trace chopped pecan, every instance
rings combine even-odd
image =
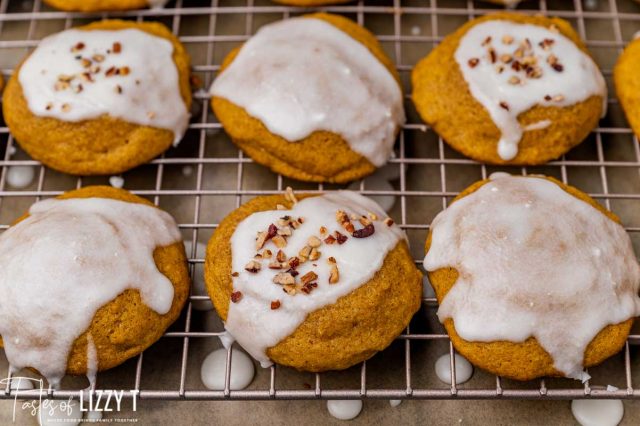
[[[285,199],[286,199],[295,205],[298,201],[291,187],[287,187],[286,190],[285,195]]]
[[[315,248],[319,247],[322,243],[320,239],[314,236],[310,236],[307,242],[307,243],[310,247]]]
[[[274,300],[276,301],[271,301],[270,308],[271,306],[271,310],[276,310],[280,308],[281,304],[280,300]]]
[[[280,235],[276,235],[276,236],[272,238],[272,240],[277,247],[280,248],[284,248],[287,244],[286,238]]]
[[[276,260],[279,262],[285,262],[287,259],[286,255],[282,250],[278,250],[276,257]]]
[[[325,244],[330,244],[330,245],[335,243],[336,242],[336,238],[334,236],[330,235],[324,239]]]
[[[308,272],[300,278],[301,282],[304,284],[317,280],[318,276],[315,272],[311,271]]]
[[[272,281],[276,284],[283,285],[294,284],[295,282],[295,278],[290,273],[284,272],[280,272],[274,276]]]
[[[384,220],[384,224],[390,227],[391,226],[394,224],[393,218],[392,220],[390,217],[388,217]]]
[[[258,262],[254,260],[252,260],[248,262],[245,267],[245,270],[251,273],[257,273],[261,268],[261,264]]]
[[[267,240],[267,232],[263,231],[261,231],[257,233],[256,242],[256,249],[260,250],[263,247]]]
[[[309,260],[314,261],[320,258],[321,254],[322,253],[315,248],[312,248],[310,253],[309,256]]]
[[[237,303],[241,300],[243,295],[242,294],[240,291],[236,291],[231,293],[231,300],[233,303]]]
[[[335,236],[337,241],[340,245],[346,242],[348,238],[348,237],[344,235],[337,231],[335,231]]]
[[[365,238],[370,236],[374,234],[375,232],[375,228],[373,224],[370,224],[359,230],[354,231],[352,235],[355,238]]]
[[[339,280],[339,271],[337,266],[334,262],[333,264],[332,262],[330,271],[329,282],[330,284],[334,284],[338,282]]]

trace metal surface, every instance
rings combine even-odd
[[[249,37],[262,24],[317,9],[347,15],[373,31],[396,63],[408,94],[411,67],[445,36],[467,19],[497,10],[491,4],[466,0],[382,0],[314,9],[301,9],[277,5],[266,0],[171,1],[165,9],[93,14],[64,13],[47,8],[39,1],[0,0],[0,70],[6,79],[24,55],[46,35],[96,19],[111,18],[163,21],[178,35],[192,56],[194,73],[201,78],[204,90],[195,89],[192,123],[182,144],[148,165],[124,174],[126,188],[153,201],[175,215],[186,240],[206,242],[222,217],[252,196],[279,192],[289,185],[304,191],[323,191],[337,186],[303,184],[273,174],[251,161],[233,146],[210,111],[207,91],[225,54]],[[410,326],[390,348],[365,363],[344,372],[311,375],[276,366],[260,372],[248,390],[229,390],[229,369],[233,360],[228,352],[226,390],[205,390],[199,381],[199,363],[209,349],[218,347],[222,326],[215,313],[194,311],[192,303],[209,297],[193,295],[180,320],[151,349],[122,366],[98,375],[98,389],[133,389],[124,393],[129,397],[139,391],[139,398],[201,400],[340,399],[525,399],[640,398],[640,365],[635,358],[635,342],[640,343],[640,333],[632,334],[621,354],[590,371],[595,379],[584,384],[566,379],[551,379],[522,383],[507,381],[476,370],[473,380],[463,385],[444,385],[433,378],[433,361],[438,354],[455,351],[435,317],[435,299],[425,297],[423,307]],[[621,216],[638,251],[640,244],[640,147],[625,121],[613,93],[609,96],[609,112],[588,140],[561,159],[540,167],[487,167],[452,152],[417,116],[407,94],[408,121],[396,143],[396,156],[385,170],[396,175],[392,190],[375,190],[360,182],[360,191],[366,195],[396,197],[391,216],[407,231],[417,265],[421,265],[422,249],[430,221],[464,187],[496,170],[518,173],[545,173],[580,188]],[[559,16],[569,20],[584,38],[610,83],[611,70],[618,54],[640,26],[640,6],[630,0],[602,0],[587,11],[580,1],[543,1],[522,3],[521,11]],[[0,229],[4,229],[36,200],[86,185],[108,183],[108,178],[72,178],[47,169],[32,161],[17,146],[4,123],[0,120]],[[6,177],[11,166],[35,166],[37,180],[27,189],[10,188]],[[75,396],[87,384],[81,380],[63,382],[63,390],[49,391],[50,398]],[[189,254],[192,273],[203,260],[195,245]],[[20,392],[21,398],[38,397],[38,391]],[[607,391],[599,385],[615,384],[620,390]],[[14,398],[7,385],[0,398]]]

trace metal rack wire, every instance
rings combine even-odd
[[[481,385],[444,386],[418,380],[416,353],[436,344],[447,345],[451,358],[451,376],[455,378],[454,348],[441,328],[420,325],[434,316],[436,299],[425,297],[422,312],[398,339],[393,357],[396,368],[387,370],[373,359],[350,370],[357,378],[355,385],[332,386],[334,377],[327,381],[324,374],[312,375],[314,383],[298,388],[281,383],[280,374],[298,374],[277,366],[271,367],[264,382],[242,391],[230,390],[231,351],[227,351],[226,388],[220,391],[204,390],[189,383],[189,372],[196,368],[190,352],[199,339],[217,340],[223,329],[198,330],[192,302],[209,299],[205,296],[192,295],[181,320],[155,346],[178,340],[179,372],[171,386],[146,387],[143,372],[150,355],[142,354],[132,363],[131,391],[124,392],[126,397],[196,400],[345,399],[375,398],[384,399],[521,399],[640,398],[640,364],[634,368],[633,343],[640,342],[640,334],[631,334],[621,356],[607,361],[607,373],[615,376],[621,385],[619,390],[607,390],[567,380],[514,383],[486,375]],[[194,112],[187,136],[179,148],[126,175],[129,190],[169,209],[177,218],[186,240],[205,241],[222,217],[207,215],[207,209],[216,207],[226,212],[240,205],[247,197],[280,192],[287,185],[313,192],[334,188],[327,185],[304,185],[266,172],[233,147],[210,111],[207,93],[194,88]],[[265,0],[174,0],[164,9],[92,14],[64,13],[47,8],[40,0],[0,0],[0,72],[8,78],[16,64],[43,36],[93,19],[112,18],[162,21],[170,27],[193,55],[193,70],[207,88],[217,73],[223,54],[246,39],[263,23],[313,10],[281,6]],[[362,193],[373,196],[394,196],[397,200],[392,215],[409,234],[417,264],[421,264],[421,249],[431,218],[465,186],[495,170],[462,157],[449,149],[414,113],[407,95],[408,122],[400,134],[392,164],[399,176],[392,191],[367,188],[366,180],[359,185]],[[640,146],[624,120],[616,99],[610,94],[610,113],[585,143],[566,156],[541,168],[500,168],[513,173],[546,173],[579,187],[622,216],[638,251],[640,238],[640,196]],[[495,11],[495,6],[471,0],[381,0],[371,3],[361,0],[357,3],[313,9],[345,14],[375,32],[387,52],[392,56],[405,84],[414,63],[464,20]],[[595,10],[586,10],[580,0],[552,1],[542,0],[522,3],[522,12],[556,15],[572,22],[594,54],[610,83],[612,62],[640,26],[640,6],[629,0],[600,0]],[[5,153],[0,160],[0,230],[6,229],[19,212],[38,199],[105,180],[63,177],[21,154],[4,122],[0,121],[0,140]],[[8,169],[14,166],[33,166],[38,171],[35,184],[29,189],[12,189],[7,182]],[[396,374],[397,384],[388,387],[376,386],[371,374]],[[78,390],[48,390],[49,398],[66,398],[79,395]],[[194,246],[189,254],[192,273],[202,261]],[[38,397],[38,391],[20,391],[21,398]],[[13,398],[16,394],[6,386],[0,398]],[[99,386],[112,372],[104,372],[97,377]]]

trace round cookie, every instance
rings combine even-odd
[[[161,7],[169,0],[44,0],[45,3],[57,9],[68,11],[93,12],[110,11],[115,11],[135,9],[140,9],[148,7]]]
[[[520,343],[505,340],[497,341],[469,341],[462,338],[458,333],[452,318],[446,318],[443,324],[456,350],[474,365],[499,376],[517,380],[529,380],[545,376],[562,377],[566,375],[554,368],[554,359],[541,345],[535,337],[530,337]],[[633,317],[625,321],[604,327],[590,342],[584,351],[583,366],[587,368],[597,365],[621,350],[629,334],[634,321]],[[459,272],[454,268],[447,267],[428,272],[429,279],[435,291],[436,297],[440,305],[459,279]],[[595,208],[613,222],[619,224],[620,220],[615,214],[607,210],[580,190],[549,177],[543,177],[559,186],[563,191]],[[488,179],[476,183],[461,192],[453,201],[454,203],[474,193],[492,180]],[[424,246],[427,254],[432,246],[433,237],[431,228]],[[558,323],[559,327],[567,325]]]
[[[182,240],[169,245],[156,248],[153,252],[153,259],[158,271],[168,279],[173,288],[173,298],[168,312],[160,314],[145,304],[139,290],[131,288],[127,289],[112,300],[97,310],[87,330],[76,338],[69,352],[66,370],[66,374],[91,376],[88,345],[88,335],[94,344],[98,371],[110,369],[139,354],[159,339],[165,331],[179,316],[189,294],[190,282],[186,256]],[[65,193],[57,198],[61,200],[94,198],[109,199],[150,206],[156,208],[151,202],[121,189],[104,186],[91,186]],[[16,225],[29,217],[28,213],[16,221]],[[6,350],[6,346],[0,337],[0,343]]]
[[[630,125],[636,136],[640,137],[640,96],[637,94],[640,87],[640,78],[637,77],[637,68],[640,64],[640,39],[633,39],[625,49],[618,59],[613,74],[616,93]]]
[[[276,344],[266,348],[266,356],[273,362],[300,370],[314,372],[345,369],[369,358],[386,347],[401,333],[421,304],[421,273],[417,270],[404,240],[400,240],[396,245],[391,247],[377,272],[367,281],[335,301],[300,317],[301,322],[287,335]],[[254,300],[246,295],[237,303],[231,301],[237,292],[233,282],[232,259],[232,239],[240,224],[255,213],[275,210],[279,204],[283,208],[294,207],[289,198],[278,195],[257,197],[232,212],[220,223],[208,245],[205,263],[205,277],[207,289],[220,316],[229,328],[231,304],[237,309],[242,303]],[[346,275],[340,257],[336,256],[340,269],[338,282],[334,284],[326,283],[319,271],[318,287],[308,295],[299,293],[291,296],[277,289],[277,294],[282,294],[276,313],[285,310],[285,317],[276,317],[273,321],[287,320],[292,311],[286,311],[292,298],[311,298],[325,287],[336,289],[345,284],[342,277]],[[332,216],[326,223],[329,235],[333,235],[332,224],[337,220]],[[326,241],[317,249],[326,253],[329,249]],[[377,232],[382,232],[379,227],[391,226],[374,221]],[[320,265],[328,261],[324,255],[315,262]],[[304,195],[297,198],[304,201],[317,196]],[[270,243],[264,247],[271,249],[275,258],[276,251]],[[351,241],[347,240],[343,246],[334,245],[330,247],[348,247]],[[258,327],[272,322],[264,319]],[[243,336],[233,335],[242,344]],[[304,225],[310,223],[310,219],[305,218]],[[293,232],[305,232],[303,227]],[[259,329],[259,334],[270,333]]]
[[[331,131],[318,130],[293,143],[269,130],[263,122],[253,117],[244,109],[224,98],[212,95],[212,109],[235,144],[257,162],[268,167],[277,173],[303,181],[344,183],[361,178],[375,171],[376,167],[368,158],[354,151],[343,137]],[[399,76],[392,62],[386,55],[373,34],[349,19],[340,16],[322,13],[315,13],[303,17],[318,19],[329,23],[366,47],[371,54],[388,70],[401,88]],[[240,52],[240,47],[235,49],[223,60],[221,74],[229,67]],[[399,127],[395,129],[394,136],[399,131]]]
[[[584,140],[603,114],[606,98],[606,86],[603,78],[579,37],[567,21],[560,19],[509,13],[498,13],[472,20],[447,37],[426,57],[417,64],[412,73],[413,101],[420,115],[453,149],[475,160],[491,164],[530,165],[542,164],[559,157]],[[502,37],[490,36],[483,40],[472,40],[478,35],[495,29],[497,34],[504,30],[498,26],[514,26],[503,31],[514,31]],[[535,39],[524,39],[525,29],[518,29],[519,25],[530,25],[526,31],[536,31]],[[585,80],[581,82],[579,72],[584,72]],[[502,131],[496,120],[497,116],[502,123]]]
[[[116,31],[136,30],[170,42],[174,52],[169,60],[176,65],[180,93],[176,96],[184,102],[184,106],[159,106],[157,117],[154,111],[140,111],[136,113],[145,117],[149,124],[136,124],[133,118],[117,118],[104,114],[90,119],[62,120],[52,116],[36,115],[31,110],[18,76],[25,62],[14,72],[6,87],[3,99],[3,113],[10,130],[23,149],[33,158],[56,170],[71,174],[84,175],[118,174],[151,160],[168,149],[180,135],[159,123],[164,108],[178,108],[180,115],[172,114],[181,127],[186,129],[191,99],[189,79],[190,71],[190,57],[178,40],[164,25],[158,23],[109,20],[94,23],[75,29],[81,31]],[[139,87],[142,77],[138,77],[139,71],[125,66],[119,69],[103,67],[111,54],[115,63],[119,60],[110,49],[109,54],[92,56],[84,67],[92,73],[96,70],[95,77],[81,75],[75,80],[90,79],[104,85],[113,84],[111,95],[127,96],[128,92],[135,93],[135,88],[122,94],[122,87]],[[88,88],[81,89],[83,83],[71,87],[62,80],[64,91],[72,89],[81,95],[86,94]],[[72,60],[85,60],[82,50]],[[122,52],[127,52],[128,46],[121,46]],[[55,93],[60,90],[56,83]],[[85,46],[80,40],[78,46]],[[60,114],[64,113],[64,103]],[[85,87],[92,83],[84,82]],[[129,80],[135,77],[135,83]]]

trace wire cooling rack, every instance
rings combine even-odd
[[[398,138],[395,157],[386,168],[394,189],[371,187],[366,180],[357,187],[365,195],[395,199],[391,215],[407,231],[417,265],[421,264],[423,243],[431,220],[464,187],[496,170],[518,173],[545,173],[577,186],[621,216],[638,252],[640,245],[640,149],[612,92],[609,97],[609,112],[588,140],[565,156],[542,167],[487,167],[452,152],[418,117],[409,100],[409,77],[412,66],[446,35],[470,18],[495,11],[495,5],[467,0],[382,0],[313,9],[288,8],[265,0],[174,0],[165,9],[93,14],[66,13],[49,9],[39,0],[0,0],[0,69],[6,80],[24,55],[46,35],[97,19],[114,18],[161,21],[170,27],[192,54],[194,75],[203,83],[194,89],[192,120],[182,145],[145,166],[124,174],[125,188],[148,198],[174,214],[186,240],[206,242],[222,217],[252,196],[277,193],[287,186],[310,192],[337,188],[332,185],[307,185],[275,175],[254,163],[233,146],[210,111],[206,89],[214,79],[223,56],[266,23],[315,10],[344,14],[373,31],[395,62],[405,86],[408,121]],[[435,318],[436,299],[425,296],[423,306],[405,332],[387,349],[370,360],[343,372],[307,374],[276,366],[260,371],[247,390],[230,390],[231,351],[227,352],[225,390],[206,390],[199,381],[199,364],[209,350],[220,346],[218,339],[224,329],[214,313],[194,310],[194,304],[209,300],[207,296],[192,294],[180,320],[150,349],[122,366],[98,375],[98,389],[125,389],[125,397],[197,400],[344,399],[521,399],[640,398],[640,366],[636,356],[640,335],[634,331],[620,354],[588,372],[594,377],[584,384],[566,379],[550,379],[519,383],[477,371],[471,381],[462,385],[445,385],[435,379],[432,366],[436,356],[449,352],[453,379],[456,367],[453,346]],[[620,51],[640,27],[640,6],[630,0],[550,1],[541,0],[521,3],[522,12],[559,16],[570,21],[583,37],[604,73],[611,89],[611,70]],[[90,184],[107,183],[107,178],[72,178],[43,167],[20,151],[4,122],[0,121],[0,225],[2,231],[34,201]],[[36,170],[35,182],[28,188],[13,189],[6,180],[11,167],[28,166]],[[77,397],[83,384],[63,382],[62,390],[48,390],[49,398]],[[188,257],[193,274],[201,274],[202,254],[194,244]],[[21,398],[38,397],[38,391],[20,391]],[[13,398],[16,394],[6,386],[0,398]],[[618,390],[604,390],[604,384],[615,384]]]

